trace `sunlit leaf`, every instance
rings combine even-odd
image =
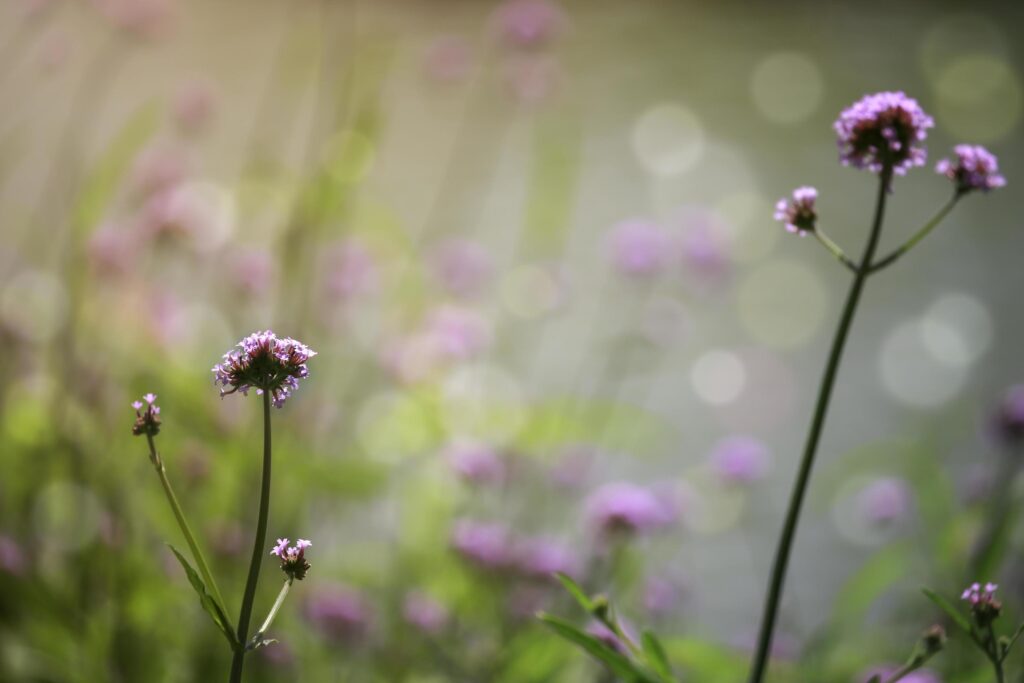
[[[231,622],[227,617],[222,606],[217,603],[207,591],[204,583],[198,574],[180,552],[175,547],[168,545],[185,571],[188,579],[193,588],[199,596],[201,605],[227,639],[232,649],[236,649],[240,646],[231,626]]]

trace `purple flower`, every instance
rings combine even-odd
[[[155,404],[156,394],[148,393],[142,397],[145,402],[136,400],[131,404],[136,413],[136,419],[132,429],[133,436],[146,435],[149,437],[155,437],[159,432],[161,423],[160,418],[160,408]]]
[[[771,465],[771,456],[767,447],[758,440],[744,436],[732,436],[724,439],[717,443],[710,456],[711,465],[721,479],[729,484],[748,484],[764,477]]]
[[[671,504],[648,489],[631,483],[617,482],[603,485],[592,493],[585,502],[585,515],[591,528],[604,535],[614,534],[618,532],[633,533],[644,533],[667,525],[675,520],[676,511]]]
[[[981,604],[983,602],[991,602],[995,596],[995,592],[998,588],[998,585],[990,582],[983,586],[976,582],[967,587],[961,595],[961,599],[968,602],[973,606]]]
[[[1009,444],[1014,444],[1024,440],[1024,384],[1011,387],[1006,393],[993,419],[994,426],[997,436]]]
[[[435,275],[447,291],[457,296],[470,296],[480,292],[492,276],[494,266],[492,257],[480,244],[466,240],[449,240],[439,246],[433,256],[433,267]]]
[[[632,219],[620,223],[612,228],[608,241],[611,259],[615,267],[624,275],[640,277],[654,275],[665,266],[670,256],[671,240],[667,232],[656,223],[641,219]]]
[[[589,635],[593,636],[618,653],[625,655],[629,654],[628,646],[607,626],[603,622],[597,621],[592,621],[585,630]],[[630,638],[634,637],[627,627],[620,621],[619,625],[623,632]]]
[[[424,334],[434,341],[443,355],[453,360],[466,360],[482,352],[492,341],[492,330],[489,321],[475,310],[451,305],[442,305],[432,312],[426,320]]]
[[[815,188],[808,186],[802,186],[793,191],[791,200],[783,198],[777,202],[774,216],[775,220],[783,222],[786,230],[802,237],[815,230],[817,218],[815,204],[818,194]]]
[[[326,286],[329,294],[347,301],[371,293],[377,288],[380,278],[379,269],[373,255],[367,247],[355,239],[348,239],[329,250],[327,258],[329,273],[326,278]]]
[[[299,539],[294,546],[289,547],[289,538],[278,539],[270,554],[278,557],[281,561],[281,570],[291,579],[303,580],[311,567],[303,552],[313,544],[309,540]]]
[[[988,191],[1005,186],[1006,182],[1005,178],[998,173],[998,162],[996,157],[982,146],[977,146],[962,144],[954,148],[956,160],[942,159],[936,166],[936,172],[945,176],[954,182],[958,194],[963,194],[975,190]]]
[[[961,599],[969,603],[972,615],[977,625],[983,629],[990,626],[993,621],[1001,614],[1002,604],[994,597],[998,586],[993,583],[987,583],[983,586],[978,583],[973,583],[962,592]]]
[[[482,568],[493,570],[506,568],[514,560],[511,545],[511,534],[505,526],[499,524],[478,522],[473,520],[463,519],[456,522],[452,532],[451,541],[452,547],[466,560]]]
[[[473,58],[472,49],[465,39],[455,36],[444,36],[434,41],[427,51],[424,61],[424,68],[428,76],[438,81],[446,83],[463,81],[470,73],[473,66]]]
[[[911,494],[905,482],[897,478],[881,478],[866,486],[858,495],[857,503],[862,515],[871,523],[877,525],[883,525],[890,524],[906,516],[910,510],[911,500]]]
[[[274,406],[280,408],[292,391],[298,387],[299,379],[309,376],[306,362],[317,354],[307,346],[290,338],[278,339],[274,333],[269,331],[253,333],[237,344],[240,349],[227,352],[222,363],[214,366],[215,384],[221,385],[221,397],[240,391],[245,395],[249,389],[255,389],[258,395],[270,392]]]
[[[529,49],[542,47],[561,35],[566,28],[567,18],[559,6],[547,0],[507,0],[496,12],[497,27],[506,42],[513,47]]]
[[[553,538],[540,536],[523,539],[518,543],[516,551],[516,568],[527,577],[546,579],[557,573],[563,573],[572,576],[578,575],[579,569],[579,554],[573,551],[571,547]]]
[[[457,440],[449,444],[445,449],[444,455],[445,459],[455,472],[468,482],[476,484],[499,483],[505,478],[505,467],[502,459],[495,449],[484,443],[466,440]]]
[[[372,611],[362,595],[350,588],[340,585],[331,585],[315,589],[312,599],[306,604],[305,610],[306,616],[329,637],[335,640],[345,640],[357,637],[365,633],[368,629],[372,620]]]
[[[428,634],[435,634],[441,631],[448,622],[449,616],[447,608],[441,603],[422,592],[415,591],[408,593],[405,597],[403,605],[403,616],[406,622]]]
[[[922,144],[927,135],[926,130],[934,126],[934,120],[923,111],[915,100],[908,97],[902,92],[882,92],[863,97],[841,113],[834,125],[837,134],[841,163],[858,168],[864,168],[879,174],[886,168],[900,175],[915,166],[923,166],[926,160],[926,151]]]

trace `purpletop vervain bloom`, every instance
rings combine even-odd
[[[407,594],[403,602],[403,617],[406,622],[427,634],[435,634],[443,630],[449,619],[448,609],[444,605],[425,593],[414,591]]]
[[[883,477],[867,485],[857,496],[857,503],[861,513],[867,521],[876,526],[883,526],[894,523],[907,515],[910,511],[912,503],[912,494],[905,482],[899,478],[889,477]]]
[[[982,146],[962,144],[954,147],[955,160],[943,159],[936,166],[936,172],[945,176],[955,183],[957,194],[963,194],[975,190],[988,191],[1005,186],[1006,182],[1004,177],[998,173],[998,162],[996,157]]]
[[[633,219],[621,222],[613,227],[609,235],[608,244],[611,259],[616,269],[626,276],[640,277],[654,275],[666,265],[671,255],[671,237],[663,228],[654,222],[642,219]]]
[[[786,230],[803,237],[815,230],[817,217],[815,203],[818,194],[815,188],[807,186],[802,186],[793,191],[791,200],[782,197],[777,203],[774,218],[784,223]]]
[[[590,495],[585,504],[585,514],[592,528],[602,534],[612,534],[616,532],[642,533],[670,524],[676,518],[676,511],[671,504],[648,489],[634,484],[623,482],[604,484]]]
[[[311,567],[304,555],[305,549],[312,546],[310,540],[298,539],[295,546],[289,547],[289,538],[280,538],[270,553],[281,560],[281,568],[289,579],[303,580]]]
[[[748,484],[765,477],[771,465],[771,455],[768,449],[762,442],[747,436],[732,436],[719,441],[714,447],[710,456],[710,462],[717,475],[725,482],[731,484]]]
[[[334,640],[347,640],[363,636],[373,624],[373,610],[362,594],[346,586],[335,584],[317,587],[312,598],[307,602],[304,610],[308,619],[318,626],[323,633]]]
[[[908,97],[902,92],[882,92],[867,95],[843,111],[833,125],[837,134],[841,163],[858,168],[865,168],[878,174],[887,166],[895,173],[901,175],[914,166],[922,166],[926,160],[926,151],[922,144],[927,135],[926,130],[934,126],[934,120],[925,113],[914,99]]]
[[[995,599],[995,592],[999,586],[990,582],[985,584],[973,583],[964,590],[961,596],[962,600],[967,601],[970,605],[972,615],[979,626],[984,628],[997,618],[1001,611],[1001,603]]]
[[[156,394],[148,393],[143,396],[143,401],[136,400],[131,404],[136,412],[136,420],[133,426],[132,431],[133,435],[140,436],[138,435],[156,436],[159,432],[161,422],[159,418],[160,412],[160,408],[155,404]]]
[[[317,353],[298,341],[288,338],[279,339],[270,330],[251,334],[238,343],[239,350],[231,350],[224,355],[222,363],[214,366],[215,384],[221,385],[221,397],[240,391],[246,395],[249,389],[255,389],[258,395],[270,392],[274,406],[280,408],[292,391],[298,387],[298,380],[309,376],[306,362]]]
[[[462,518],[455,523],[451,537],[451,545],[462,557],[484,569],[506,569],[514,559],[510,532],[505,526],[494,523],[485,523]]]
[[[571,576],[577,576],[580,569],[579,554],[566,544],[549,537],[540,536],[521,539],[516,550],[516,569],[527,577],[542,579],[550,578],[554,573],[561,573]]]

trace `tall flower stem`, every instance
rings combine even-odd
[[[859,265],[851,283],[820,384],[814,413],[806,440],[802,457],[775,555],[756,648],[748,683],[761,683],[765,676],[787,569],[796,530],[842,355],[856,310],[879,242],[892,170],[886,166],[880,175],[875,212],[870,234]]]
[[[271,444],[271,427],[270,423],[271,391],[263,391],[264,446],[262,476],[257,528],[249,571],[240,612],[237,630],[238,642],[245,644],[248,639],[248,632],[261,564],[266,548],[266,536],[269,511],[272,451]],[[240,683],[246,649],[242,647],[234,652],[229,682]]]
[[[284,583],[267,617],[257,632],[246,646],[249,650],[259,646],[263,637],[272,624],[289,591],[292,584],[292,579],[288,578]]]
[[[157,473],[169,504],[173,512],[179,527],[184,536],[204,582],[221,608],[225,609],[225,603],[218,587],[186,519],[168,478],[162,459],[156,449],[154,440],[152,435],[146,434],[150,453],[150,459]]]
[[[940,208],[938,212],[907,241],[885,257],[870,265],[870,274],[886,268],[919,243],[949,214],[963,196],[963,192],[957,191],[949,201]]]

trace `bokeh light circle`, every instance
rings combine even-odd
[[[746,371],[740,358],[734,353],[720,349],[714,349],[698,357],[691,368],[690,377],[693,389],[701,400],[712,405],[726,405],[736,400],[742,393],[746,383]]]
[[[806,343],[813,337],[823,322],[828,308],[828,296],[820,276],[816,271],[801,263],[787,260],[778,260],[760,266],[745,276],[737,288],[736,299],[737,312],[742,325],[756,340],[774,348],[794,348]]]
[[[824,89],[824,81],[819,67],[806,55],[796,52],[778,52],[768,56],[757,65],[751,76],[750,91],[755,106],[767,120],[781,124],[793,124],[806,120],[816,111],[821,101]]]
[[[989,349],[993,338],[994,328],[991,314],[981,302],[965,293],[951,293],[940,297],[928,308],[921,321],[921,330],[925,348],[936,361],[954,367],[961,367],[971,365]]]
[[[632,136],[633,151],[641,164],[646,170],[657,176],[674,175],[690,170],[702,157],[705,145],[705,133],[699,118],[687,107],[677,104],[663,104],[654,107],[643,113],[634,125]]]
[[[974,143],[986,143],[1002,139],[1019,123],[1024,105],[1024,88],[1012,66],[1001,58],[985,53],[965,54],[954,60],[940,72],[935,83],[937,98],[936,116],[940,125],[954,135]]]
[[[422,401],[414,394],[395,391],[386,391],[370,397],[359,409],[356,421],[356,432],[358,443],[370,459],[386,463],[399,462],[411,455],[424,452],[432,445],[431,438],[433,422]]]
[[[474,363],[458,367],[443,381],[442,390],[441,417],[449,433],[478,440],[495,445],[503,444],[514,438],[521,431],[526,419],[523,389],[518,381],[508,372],[497,366],[484,363]]]
[[[912,407],[923,408],[932,408],[942,405],[954,397],[961,389],[967,377],[967,368],[962,365],[954,365],[937,360],[925,339],[925,333],[920,320],[913,320],[902,323],[893,329],[884,341],[879,359],[879,370],[884,387],[898,401]]]
[[[714,207],[716,212],[724,218],[724,224],[732,230],[730,237],[731,247],[730,253],[733,260],[738,263],[748,263],[757,261],[769,255],[778,243],[783,233],[776,222],[769,220],[774,209],[774,203],[756,191],[741,191],[728,194],[720,199]]]

